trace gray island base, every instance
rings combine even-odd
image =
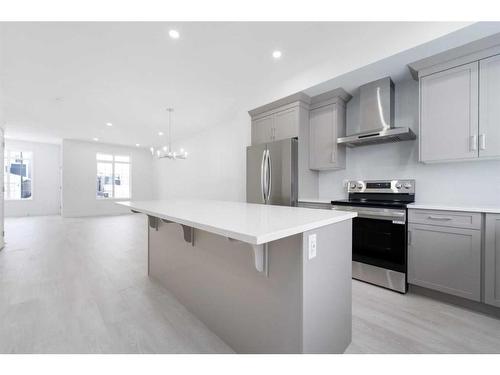
[[[172,293],[184,306],[233,349],[236,353],[343,353],[351,341],[352,316],[351,311],[351,241],[352,217],[333,223],[271,241],[261,245],[265,250],[265,270],[258,271],[258,253],[254,244],[232,239],[226,236],[180,224],[171,219],[160,219],[148,213],[148,274]],[[309,248],[309,237],[312,233],[316,235],[316,255],[310,259]],[[321,211],[301,208],[295,210]]]

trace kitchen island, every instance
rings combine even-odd
[[[148,274],[172,292],[181,303],[238,353],[343,353],[351,340],[351,249],[352,219],[357,214],[348,212],[210,200],[183,200],[161,201],[143,201],[119,202],[134,212],[146,214],[148,222]]]

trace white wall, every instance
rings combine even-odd
[[[189,159],[181,160],[158,159],[154,161],[154,168],[156,179],[155,184],[157,189],[155,194],[158,199],[187,198],[199,198],[244,201],[246,197],[246,148],[250,143],[250,134],[249,117],[246,112],[241,111],[238,115],[216,127],[208,129],[180,143],[174,144],[174,148],[183,148],[189,152]]]
[[[403,142],[364,146],[347,150],[347,166],[345,170],[320,173],[319,188],[320,197],[333,199],[345,197],[344,179],[366,179],[407,178],[416,179],[416,200],[422,202],[490,204],[495,203],[500,204],[500,161],[476,161],[434,164],[423,164],[418,162],[418,141],[407,141]],[[410,126],[418,134],[418,82],[410,80],[396,84],[395,89],[396,106],[395,121],[395,126]],[[358,125],[359,97],[356,95],[347,105],[347,123],[348,131],[354,132]]]
[[[153,178],[151,156],[149,150],[91,142],[78,141],[64,139],[62,145],[62,167],[63,171],[62,208],[62,216],[69,217],[107,215],[126,213],[131,212],[125,208],[115,204],[116,200],[105,200],[96,198],[96,154],[101,153],[125,155],[131,155],[131,200],[147,200],[153,198]]]
[[[10,139],[6,139],[4,147],[8,150],[32,151],[33,155],[33,162],[32,199],[22,200],[5,200],[5,216],[25,216],[48,215],[56,215],[60,213],[60,205],[61,201],[60,196],[60,146],[56,144],[29,142]]]

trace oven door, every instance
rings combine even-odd
[[[352,234],[353,252],[353,261],[359,262],[404,273],[406,273],[406,228],[406,210],[377,208],[369,207],[355,207],[339,206],[334,209],[353,211],[358,213],[358,217],[353,219],[353,230]]]

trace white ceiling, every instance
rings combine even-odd
[[[287,95],[459,29],[469,23],[375,23],[371,22],[285,23],[153,23],[4,23],[0,24],[0,77],[3,88],[4,124],[8,138],[57,142],[64,138],[91,140],[96,136],[103,142],[130,145],[138,143],[146,147],[166,143],[166,136],[159,138],[158,131],[167,131],[167,107],[174,107],[174,139],[179,139],[225,121],[237,111],[248,110],[280,95]],[[174,41],[167,36],[169,28],[176,28],[182,36]],[[270,55],[275,48],[283,51],[282,60],[274,61]],[[113,127],[106,127],[107,122],[113,123]]]

